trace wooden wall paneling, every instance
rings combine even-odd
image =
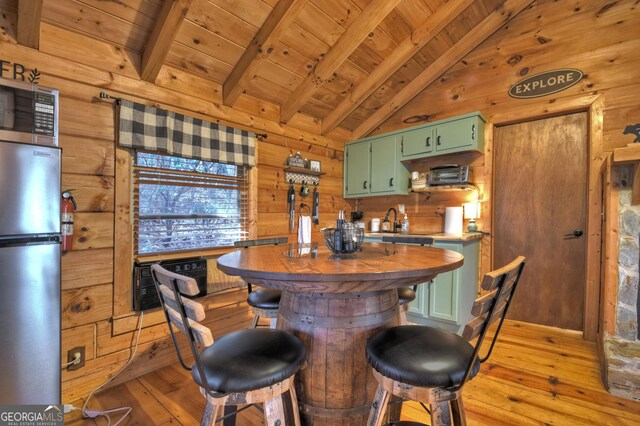
[[[228,106],[233,106],[238,97],[247,84],[261,66],[263,61],[268,58],[274,48],[274,45],[279,41],[305,5],[307,0],[286,0],[278,2],[277,6],[273,8],[269,16],[260,28],[251,42],[236,64],[232,72],[225,81],[223,87],[223,103]]]
[[[114,252],[112,248],[104,248],[104,249],[69,251],[63,254],[61,261],[62,265],[62,290],[66,290],[91,286],[99,284],[109,284],[113,282],[113,260]]]
[[[113,228],[114,213],[93,213],[79,212],[74,215],[75,224],[74,225],[74,231],[73,250],[82,250],[113,247],[114,227]]]
[[[17,42],[22,45],[35,49],[39,48],[40,25],[42,10],[43,0],[18,0],[17,33]]]
[[[69,171],[82,175],[91,175],[112,177],[115,175],[114,158],[114,150],[113,141],[100,139],[95,139],[84,137],[80,137],[64,134],[59,134],[59,145],[62,149],[62,170]]]
[[[69,328],[62,330],[61,337],[61,358],[65,363],[67,359],[67,354],[70,349],[84,345],[85,351],[84,357],[86,361],[95,359],[95,324],[88,324],[86,325]],[[64,374],[67,369],[63,368],[63,375],[62,380],[65,380]]]
[[[372,115],[353,132],[355,138],[365,136],[413,98],[453,65],[481,43],[499,28],[531,3],[531,0],[507,0],[501,8],[491,14],[448,51],[428,68],[417,78],[412,81],[390,101]]]
[[[24,60],[60,79],[55,79],[55,85],[69,88],[68,92],[87,89],[95,97],[104,84],[113,95],[122,96],[138,102],[153,102],[155,106],[172,109],[178,112],[210,120],[213,118],[219,122],[254,131],[272,133],[298,140],[304,140],[315,144],[342,149],[342,142],[307,131],[260,118],[247,113],[218,104],[212,104],[172,90],[165,90],[149,83],[145,83],[119,75],[105,72],[79,64],[67,61],[45,54],[34,57],[19,47],[3,42],[0,46],[0,51],[18,60]],[[109,108],[109,103],[90,104],[80,103],[72,106],[73,101],[68,103],[68,115],[62,116],[64,104],[61,100],[60,131],[79,134],[87,133],[90,128],[93,133],[86,136],[96,136],[110,139],[114,138],[113,125],[107,124],[109,113],[99,108]],[[79,86],[63,79],[69,79],[78,83],[101,85],[99,87]],[[71,129],[79,123],[93,123],[90,127],[83,125],[75,132]],[[94,119],[96,115],[105,121],[96,123]],[[53,77],[43,76],[44,81]],[[113,113],[110,119],[113,123]]]
[[[341,63],[347,59],[354,50],[362,41],[396,5],[398,1],[374,0],[354,21],[334,43],[327,43],[333,46],[312,71],[281,106],[281,122],[287,122],[324,82],[330,79]]]
[[[261,28],[272,11],[274,4],[273,0],[267,1],[256,2],[253,0],[209,0],[209,2],[214,4],[223,9],[239,17],[257,28]]]
[[[618,261],[619,226],[618,222],[619,212],[619,183],[618,167],[612,167],[612,159],[607,155],[604,187],[606,200],[604,213],[605,217],[604,226],[604,251],[603,255],[604,283],[602,290],[600,303],[602,307],[600,321],[600,329],[603,336],[615,334],[617,306],[618,270]]]
[[[64,173],[62,175],[62,191],[72,189],[73,194],[78,206],[77,211],[88,212],[113,212],[114,204],[114,178],[107,176],[98,176]]]
[[[458,0],[447,3],[428,18],[421,27],[416,28],[412,34],[398,45],[396,49],[363,81],[352,89],[344,99],[323,121],[322,133],[325,134],[337,126],[384,82],[425,45],[439,32],[462,10],[470,4],[472,0]]]
[[[209,1],[195,1],[189,9],[186,19],[205,29],[215,29],[216,33],[228,40],[240,46],[247,46],[251,41],[255,35],[258,29],[245,20]]]
[[[93,323],[109,318],[112,313],[112,292],[113,286],[109,284],[100,285],[80,288],[62,291],[62,328],[65,329],[71,327]]]
[[[58,0],[54,1],[44,1],[42,16],[43,21],[59,26],[94,36],[137,52],[142,52],[150,30],[142,28],[127,21],[75,0]]]
[[[90,103],[71,98],[64,93],[59,97],[59,132],[62,134],[68,134],[78,136],[85,136],[93,138],[109,139],[114,140],[114,120],[112,109],[109,104],[101,103]],[[67,92],[73,94],[73,91]]]
[[[116,179],[114,200],[115,204],[114,212],[116,225],[114,231],[114,285],[113,314],[117,316],[129,313],[132,309],[132,294],[131,285],[133,266],[133,213],[131,208],[132,192],[132,154],[129,150],[117,147],[115,151],[116,155]]]
[[[166,0],[164,3],[150,35],[142,56],[142,65],[140,75],[143,80],[154,82],[162,66],[171,44],[180,30],[186,15],[193,0]]]
[[[58,56],[62,56],[74,61],[92,65],[101,69],[128,76],[132,78],[138,78],[141,59],[138,53],[123,47],[96,40],[92,40],[90,44],[91,48],[87,48],[87,37],[64,28],[53,25],[48,22],[41,22],[40,51]]]
[[[204,54],[189,46],[178,42],[174,42],[165,59],[166,62],[175,66],[194,73],[203,75],[216,81],[224,81],[225,77],[232,71],[232,66],[216,58]]]

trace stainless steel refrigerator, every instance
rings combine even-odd
[[[61,303],[60,186],[61,150],[57,147],[0,141],[0,405],[11,404],[59,404],[61,397]]]

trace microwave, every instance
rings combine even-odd
[[[28,143],[52,146],[58,146],[58,90],[44,87],[35,84],[5,79],[0,79],[0,140]]]
[[[469,165],[443,165],[445,166],[434,167],[430,169],[428,176],[428,185],[442,185],[463,184],[468,183],[469,173]]]

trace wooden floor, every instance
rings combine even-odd
[[[482,366],[481,373],[464,387],[463,396],[468,425],[520,425],[537,424],[560,425],[640,425],[640,402],[611,396],[603,387],[600,376],[595,345],[582,340],[577,333],[523,323],[507,322],[490,360]],[[204,400],[188,373],[176,365],[162,369],[101,392],[91,400],[92,409],[106,409],[123,406],[131,406],[133,411],[122,425],[197,425],[204,405]],[[415,403],[405,403],[402,412],[402,419],[428,423],[428,415]],[[263,425],[261,414],[255,408],[240,413],[238,426]],[[82,420],[76,415],[67,415],[65,425],[106,425],[106,419]],[[111,424],[120,417],[114,414]]]

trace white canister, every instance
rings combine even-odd
[[[378,218],[375,218],[371,219],[371,232],[380,232],[380,219]]]

